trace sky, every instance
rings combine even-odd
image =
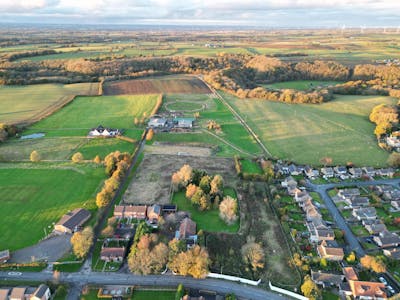
[[[27,23],[78,24],[129,24],[160,25],[164,24],[173,25],[214,25],[237,26],[284,27],[300,28],[305,27],[396,27],[400,27],[400,0],[0,0],[0,22]]]

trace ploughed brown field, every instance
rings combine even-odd
[[[191,76],[165,76],[156,78],[152,78],[129,80],[105,83],[103,90],[103,95],[146,94],[208,94],[212,92],[209,89],[202,81],[195,77]]]

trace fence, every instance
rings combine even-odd
[[[239,277],[234,276],[226,275],[215,273],[209,273],[207,276],[207,277],[212,278],[221,279],[238,282],[247,284],[255,286],[257,286],[261,283],[261,279],[257,280],[259,281],[254,281],[246,279]]]
[[[297,299],[304,300],[308,300],[310,299],[306,297],[298,294],[291,291],[286,290],[278,287],[273,286],[271,283],[272,282],[269,282],[269,286],[271,290],[279,293],[284,294]]]

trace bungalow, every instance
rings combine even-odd
[[[14,287],[11,292],[10,297],[9,295],[9,300],[25,300],[25,293],[27,289],[26,287]]]
[[[349,283],[352,294],[355,300],[356,299],[376,299],[374,300],[382,299],[386,299],[387,297],[386,293],[385,292],[385,286],[383,283],[379,282],[375,282],[357,281],[350,280]]]
[[[352,178],[360,178],[362,175],[362,169],[360,168],[351,167],[353,168],[349,168],[349,172]]]
[[[362,169],[365,174],[370,177],[376,176],[375,175],[376,171],[375,170],[373,167],[363,167]]]
[[[145,205],[141,205],[143,206],[126,206],[125,209],[124,214],[125,218],[135,219],[139,220],[143,220],[146,219],[147,206]]]
[[[286,178],[281,182],[281,186],[285,188],[289,187],[290,186],[298,187],[297,186],[297,181],[291,176],[290,176]]]
[[[121,134],[121,132],[119,129],[105,128],[101,125],[100,124],[97,128],[93,128],[89,131],[88,136],[91,137],[113,137],[117,136]]]
[[[376,211],[377,210],[373,207],[364,207],[366,208],[361,208],[353,209],[352,215],[359,220],[373,220],[377,218]]]
[[[381,220],[377,220],[377,219],[375,220],[363,220],[362,223],[365,229],[371,234],[378,234],[382,232],[387,230],[386,226]]]
[[[10,258],[10,253],[8,249],[6,250],[0,251],[0,263],[4,263],[8,261]]]
[[[381,169],[377,170],[376,175],[384,177],[393,177],[394,173],[394,170],[391,168],[384,168],[386,169]]]
[[[175,236],[178,240],[186,240],[187,243],[191,243],[189,242],[192,241],[195,243],[197,242],[197,237],[196,232],[197,227],[195,222],[190,219],[191,218],[186,217],[181,223],[179,229],[176,233]]]
[[[386,256],[395,260],[400,260],[400,249],[398,246],[397,248],[383,249],[383,254]]]
[[[334,177],[334,173],[333,168],[329,167],[323,167],[325,168],[321,168],[321,173],[322,173],[324,177],[329,178],[330,178]]]
[[[167,119],[162,117],[158,115],[151,116],[148,123],[148,127],[151,128],[163,128],[167,126]]]
[[[356,196],[354,196],[350,198],[345,198],[345,202],[347,203],[350,208],[354,208],[365,207],[369,206],[369,201],[368,197]]]
[[[48,300],[51,298],[51,294],[50,290],[48,286],[44,284],[41,284],[35,291],[32,295],[30,299],[31,300]]]
[[[311,271],[311,277],[312,281],[316,283],[318,285],[322,286],[322,288],[327,288],[336,286],[339,287],[339,286],[343,281],[345,276],[336,274],[328,273],[320,271],[317,272]]]
[[[342,261],[344,256],[344,253],[343,248],[339,247],[335,241],[328,241],[324,240],[317,248],[318,255],[322,258],[325,258],[326,260],[333,261]]]
[[[334,231],[326,225],[322,219],[317,219],[312,222],[307,222],[307,228],[310,233],[310,237],[309,238],[310,242],[315,243],[325,240],[334,240],[335,236],[334,235]]]
[[[373,239],[378,246],[382,248],[398,247],[400,244],[400,238],[397,234],[386,230],[387,231],[380,232],[378,236],[374,236]]]
[[[355,196],[360,196],[360,190],[357,188],[349,188],[347,189],[343,189],[339,190],[338,194],[337,195],[344,200],[346,200],[348,198],[357,197]]]
[[[0,288],[0,300],[7,300],[9,299],[8,295],[10,291],[10,288]]]
[[[64,215],[61,219],[55,226],[54,230],[57,232],[66,233],[72,233],[76,231],[89,219],[91,215],[89,211],[81,208],[78,208]]]
[[[397,211],[400,210],[400,200],[392,200],[390,203],[393,209]]]
[[[347,168],[343,166],[336,166],[335,168],[334,166],[334,171],[337,177],[339,177],[347,174]]]
[[[107,262],[122,262],[125,254],[126,248],[124,247],[102,247],[100,254],[100,259]]]

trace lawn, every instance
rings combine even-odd
[[[242,172],[245,173],[257,174],[261,174],[263,173],[261,168],[257,162],[247,159],[242,159],[240,161],[242,168]]]
[[[65,85],[59,84],[43,84],[23,86],[0,86],[0,104],[2,108],[0,114],[0,123],[8,123],[6,124],[21,122],[33,117],[43,111],[47,108],[61,100],[66,96],[77,95],[93,95],[98,93],[98,83],[79,83],[77,84],[69,84]]]
[[[125,141],[117,139],[89,139],[83,146],[79,147],[78,151],[83,155],[84,159],[89,159],[87,160],[93,159],[98,154],[102,159],[108,154],[117,150],[121,152],[127,152],[132,153],[135,147],[135,144]]]
[[[378,147],[376,139],[373,133],[375,126],[367,119],[373,107],[381,103],[392,104],[396,102],[394,98],[371,96],[336,96],[335,100],[318,105],[314,104],[289,104],[256,99],[246,100],[239,99],[230,95],[223,94],[232,106],[239,112],[258,135],[272,155],[279,158],[291,160],[303,164],[320,165],[320,159],[327,156],[332,158],[334,164],[345,164],[350,161],[359,166],[369,165],[377,167],[385,166],[389,154]]]
[[[61,216],[70,210],[79,207],[85,207],[95,212],[94,196],[101,181],[105,177],[103,168],[96,168],[89,165],[74,165],[70,164],[58,165],[36,164],[0,164],[0,200],[2,207],[0,214],[1,221],[0,226],[0,249],[16,250],[34,244],[44,237],[44,228],[59,220]]]
[[[133,293],[133,300],[147,300],[151,299],[158,300],[174,300],[176,292],[174,291],[151,291],[139,290],[135,290]]]
[[[354,226],[350,226],[351,231],[357,236],[368,236],[369,234],[367,230],[361,225],[352,225]]]
[[[228,232],[233,233],[238,231],[240,222],[238,220],[234,225],[229,226],[219,218],[219,209],[212,209],[208,211],[200,211],[191,204],[190,200],[186,199],[185,192],[180,192],[174,193],[173,197],[172,202],[177,205],[180,211],[186,211],[190,213],[191,217],[197,224],[197,231],[202,230],[210,232]],[[236,198],[236,193],[231,189],[224,189],[224,194],[229,195]]]
[[[307,90],[311,88],[314,88],[322,86],[327,86],[334,85],[342,83],[343,82],[333,81],[326,81],[306,80],[295,80],[297,81],[292,81],[280,82],[269,84],[262,85],[263,87],[275,89],[288,89],[303,90]]]

